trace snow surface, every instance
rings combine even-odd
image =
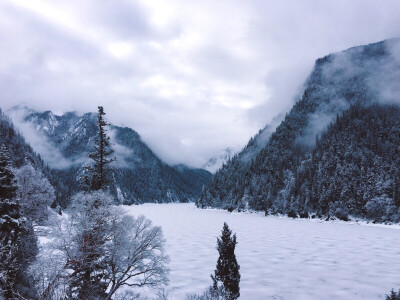
[[[185,299],[186,293],[200,293],[211,284],[210,274],[214,271],[218,255],[216,248],[216,238],[220,235],[224,220],[236,232],[238,243],[236,250],[237,259],[240,266],[241,280],[240,285],[241,299],[358,299],[384,299],[393,287],[397,291],[400,287],[400,232],[398,226],[364,226],[357,223],[352,223],[314,220],[294,219],[271,216],[266,217],[258,213],[230,213],[225,211],[212,209],[204,210],[198,209],[192,204],[146,204],[135,206],[124,206],[128,213],[135,215],[143,214],[152,220],[154,224],[162,226],[167,243],[167,251],[170,257],[170,284],[168,288],[170,299]]]

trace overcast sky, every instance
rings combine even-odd
[[[51,110],[56,113],[74,110],[80,112],[96,111],[98,105],[103,105],[110,122],[134,128],[156,153],[169,163],[183,163],[200,167],[211,155],[228,146],[239,148],[245,145],[249,138],[278,114],[291,108],[316,58],[354,46],[400,36],[400,0],[353,0],[312,1],[192,0],[144,1],[116,0],[1,0],[0,5],[0,105],[4,110],[21,102],[37,110]]]

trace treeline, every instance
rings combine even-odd
[[[349,214],[379,221],[400,221],[400,108],[394,105],[386,106],[373,105],[366,107],[355,105],[339,116],[317,142],[316,148],[308,159],[303,160],[290,179],[290,184],[286,187],[288,208],[300,214],[306,212],[314,212],[319,215],[332,215],[346,220]]]
[[[257,162],[251,164],[249,172],[245,173],[242,181],[237,183],[231,195],[233,202],[215,202],[210,205],[219,205],[225,208],[250,208],[258,210],[264,210],[269,213],[281,213],[308,217],[309,215],[337,217],[344,220],[348,219],[349,215],[366,218],[380,222],[391,221],[400,222],[400,108],[396,105],[376,105],[364,106],[356,103],[341,115],[337,115],[335,122],[331,123],[321,137],[317,136],[314,149],[309,153],[300,145],[290,147],[297,150],[288,155],[284,147],[265,154],[273,168],[263,173],[256,166]],[[211,188],[219,192],[227,187],[222,184],[219,190],[219,181],[214,181]],[[208,191],[208,195],[203,196],[202,200],[209,199],[212,191]]]
[[[215,174],[213,180],[203,192],[196,204],[200,207],[219,207],[231,210],[249,208],[270,213],[281,213],[306,217],[310,215],[329,216],[346,219],[351,215],[367,218],[380,222],[391,221],[398,221],[398,154],[399,143],[397,130],[399,116],[397,106],[387,106],[373,103],[385,103],[379,90],[382,83],[377,81],[379,77],[390,78],[386,89],[392,89],[391,83],[399,81],[398,72],[391,72],[400,67],[391,56],[389,47],[397,39],[355,48],[317,60],[314,68],[305,85],[304,93],[271,136],[265,146],[260,151],[254,146],[258,136],[251,140],[242,152],[237,155]],[[325,130],[323,136],[318,137]]]

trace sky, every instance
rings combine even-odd
[[[400,36],[400,0],[331,0],[272,1],[266,0],[164,0],[67,0],[1,0],[0,8],[0,108],[7,109],[18,104],[24,104],[36,110],[51,110],[58,115],[67,111],[96,112],[98,104],[103,106],[111,123],[135,129],[156,154],[170,164],[184,163],[198,168],[219,151],[228,147],[239,149],[254,135],[277,115],[288,111],[301,94],[302,87],[317,58],[355,46]]]

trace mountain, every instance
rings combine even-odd
[[[27,144],[23,136],[16,129],[10,118],[0,109],[0,145],[2,144],[6,145],[7,149],[10,153],[10,157],[12,160],[15,167],[20,167],[26,163],[30,163],[36,168],[44,170],[45,169],[44,163],[41,157],[36,153],[34,151],[31,146]]]
[[[400,42],[397,38],[373,44],[355,47],[339,53],[331,54],[317,60],[313,70],[304,85],[304,92],[260,150],[250,151],[257,137],[251,139],[246,147],[214,175],[212,182],[203,192],[197,204],[201,207],[212,206],[232,209],[247,207],[272,213],[287,213],[304,216],[310,215],[333,216],[345,219],[350,215],[370,218],[380,221],[400,219],[398,197],[398,175],[399,166],[397,162],[400,146],[398,135],[400,114],[398,108],[400,97]],[[387,153],[393,156],[387,160]],[[372,138],[374,147],[370,147]]]
[[[202,166],[202,168],[207,170],[212,173],[214,173],[219,169],[228,161],[235,155],[236,151],[232,148],[228,147],[212,157]]]
[[[146,202],[185,201],[193,200],[199,196],[203,187],[211,180],[212,174],[205,170],[189,168],[185,166],[170,166],[157,157],[152,151],[142,140],[138,133],[130,128],[110,125],[108,131],[117,160],[114,164],[114,183],[110,189],[119,203],[129,204]],[[21,107],[15,107],[9,111],[12,116],[19,119],[18,123],[22,132],[27,132],[33,144],[41,144],[36,147],[43,158],[54,170],[54,174],[58,178],[57,187],[57,201],[63,206],[67,206],[69,197],[79,189],[78,179],[82,172],[82,166],[89,162],[88,154],[92,151],[97,130],[96,123],[97,114],[89,113],[81,115],[74,112],[69,112],[59,116],[54,114],[50,111],[38,112]]]

